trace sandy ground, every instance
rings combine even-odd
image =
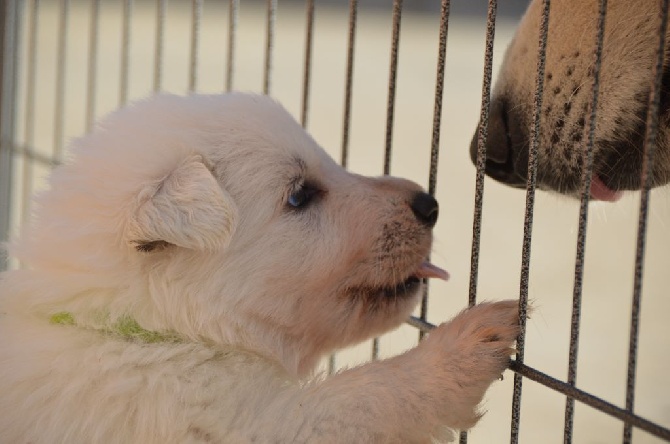
[[[484,41],[484,18],[455,18],[450,25],[437,197],[442,210],[435,234],[433,261],[451,271],[451,281],[431,285],[429,321],[440,324],[467,305],[475,173],[466,153],[479,113]],[[578,375],[578,386],[619,406],[624,403],[634,253],[639,195],[632,193],[616,205],[592,204],[589,219]],[[526,363],[561,380],[566,378],[578,204],[560,196],[538,193],[533,236],[530,293],[536,311],[528,325]],[[637,384],[636,413],[670,427],[670,385],[667,381],[667,369],[670,364],[670,326],[666,319],[670,310],[670,272],[670,195],[667,189],[653,192],[648,234]],[[427,185],[439,17],[408,15],[403,16],[391,172]],[[389,11],[360,12],[357,36],[349,168],[361,174],[380,175],[383,165],[391,17]],[[317,8],[308,130],[335,158],[339,158],[342,139],[347,24],[347,10]],[[478,298],[491,300],[518,297],[524,193],[486,181]],[[43,2],[39,21],[36,94],[35,134],[26,134],[25,75],[21,75],[18,139],[21,143],[33,136],[37,149],[48,155],[54,144],[54,114],[59,113],[55,100],[57,45],[57,13],[51,2]],[[281,5],[278,15],[271,92],[296,116],[300,115],[305,18],[303,10]],[[69,18],[64,115],[65,140],[85,131],[89,4],[74,2]],[[121,13],[117,3],[102,2],[95,113],[100,116],[119,104]],[[564,397],[532,382],[524,381],[521,427],[521,443],[562,443]],[[227,9],[205,3],[199,48],[197,91],[214,92],[224,90],[227,37]],[[240,12],[234,88],[242,90],[261,91],[264,43],[264,10],[244,3]],[[134,8],[131,35],[129,98],[143,97],[152,89],[155,24],[155,10],[141,1]],[[174,2],[168,13],[162,88],[177,93],[187,92],[190,36],[189,9]],[[510,431],[512,376],[508,371],[503,382],[495,383],[486,399],[487,414],[471,434],[470,443],[507,442]],[[574,443],[619,443],[623,426],[617,420],[577,403]],[[417,334],[413,328],[405,326],[381,339],[382,356],[393,355],[415,344]],[[23,163],[17,158],[16,209],[20,207],[23,192],[39,188],[46,169],[37,167],[30,187],[21,187]],[[513,31],[514,23],[499,23],[494,58],[497,66]],[[369,358],[368,344],[338,354],[339,365],[351,365]],[[635,432],[634,443],[651,443],[659,441],[641,432]]]

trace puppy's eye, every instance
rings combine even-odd
[[[291,194],[288,198],[288,204],[293,207],[297,208],[301,207],[307,203],[309,199],[309,196],[305,189],[301,188]]]
[[[287,202],[290,207],[297,209],[303,208],[307,206],[319,192],[315,187],[305,184],[292,192],[288,197]]]

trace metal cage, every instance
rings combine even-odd
[[[315,5],[315,0],[290,5],[291,14],[302,14],[298,20],[304,40],[290,65],[284,61],[279,74],[275,65],[288,45],[278,46],[278,1],[268,0],[264,5],[236,0],[223,2],[123,0],[112,2],[97,0],[7,0],[0,5],[0,58],[2,62],[0,97],[0,235],[5,241],[30,214],[29,198],[40,185],[38,177],[63,160],[67,138],[91,130],[97,116],[142,95],[169,89],[187,93],[201,90],[201,78],[215,70],[221,91],[236,89],[241,78],[254,77],[258,91],[275,96],[275,77],[289,72],[293,82],[292,91],[301,91],[292,103],[304,127],[312,123],[311,107],[323,90],[315,91],[321,52],[314,54],[321,24],[316,6],[334,14],[334,4]],[[564,442],[573,442],[575,400],[620,421],[624,443],[633,442],[633,427],[648,433],[646,437],[670,442],[670,415],[663,421],[650,421],[635,412],[636,376],[646,235],[650,211],[648,169],[644,169],[640,199],[632,297],[625,401],[622,405],[578,387],[576,376],[581,317],[585,256],[596,107],[592,106],[589,136],[584,153],[585,170],[579,213],[570,325],[568,372],[565,381],[541,371],[525,357],[526,330],[525,315],[532,292],[529,286],[535,198],[538,137],[545,75],[544,68],[551,0],[544,0],[539,42],[535,100],[519,272],[519,307],[524,329],[518,340],[518,354],[509,367],[514,373],[510,443],[520,441],[522,387],[525,379],[539,383],[546,393],[557,393],[565,399]],[[356,146],[352,146],[352,127],[356,122],[354,108],[365,100],[365,88],[377,86],[370,83],[354,88],[355,72],[363,41],[370,33],[360,35],[361,19],[358,0],[349,0],[348,10],[341,9],[337,31],[342,43],[327,56],[338,58],[344,67],[337,90],[342,108],[339,129],[339,158],[343,166],[349,166]],[[489,0],[485,28],[478,153],[475,178],[468,304],[473,305],[479,297],[478,284],[488,277],[479,272],[484,200],[484,169],[489,105],[494,64],[494,37],[496,30],[497,0]],[[449,0],[435,1],[431,13],[436,56],[432,55],[432,102],[430,134],[424,137],[423,160],[427,161],[427,190],[436,195],[440,157],[449,156],[457,147],[444,145],[443,103],[451,6]],[[390,174],[400,108],[396,106],[402,63],[401,21],[404,17],[402,0],[396,0],[362,19],[371,20],[383,12],[387,18],[379,27],[390,34],[387,79],[376,77],[376,83],[385,83],[386,104],[375,108],[377,114],[385,117],[382,149],[377,149],[375,156],[382,155],[380,173]],[[650,112],[647,121],[645,166],[653,162],[659,106],[665,40],[660,37],[654,85],[649,98]],[[592,104],[598,100],[598,75],[600,68],[608,0],[600,0],[596,51],[594,58],[595,81],[592,86]],[[254,52],[240,50],[240,40],[247,37],[240,13],[248,4],[262,20],[262,36],[255,24]],[[421,336],[435,327],[429,320],[428,295],[426,291],[419,311],[408,322]],[[659,36],[666,36],[668,1],[658,1],[662,19]],[[176,43],[165,36],[178,30],[181,36],[179,58],[170,52]],[[152,30],[135,37],[138,20],[151,20]],[[257,73],[252,75],[240,66],[240,60],[257,61]],[[179,81],[168,80],[168,66],[182,68]],[[370,359],[380,357],[380,339],[372,342]],[[203,42],[208,39],[219,52],[202,53]],[[74,64],[71,45],[80,45]],[[330,359],[330,371],[335,370],[340,359]],[[45,37],[45,22],[56,31]],[[67,124],[75,113],[77,122],[71,129]],[[184,18],[180,23],[170,21],[173,14]],[[50,117],[46,130],[37,130]],[[468,441],[468,434],[462,433],[461,442]],[[132,75],[142,73],[141,83]],[[143,45],[139,52],[132,53],[137,45]],[[152,42],[143,41],[153,32]],[[56,43],[45,47],[45,39]],[[663,298],[663,293],[649,296]],[[546,431],[553,436],[559,431]]]

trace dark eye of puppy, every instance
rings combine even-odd
[[[287,202],[288,206],[294,209],[302,209],[308,206],[314,199],[319,193],[319,189],[312,185],[307,183],[300,186],[293,191],[288,197]]]

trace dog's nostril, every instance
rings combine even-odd
[[[503,97],[495,97],[491,103],[488,122],[486,143],[485,149],[487,162],[490,161],[495,164],[505,164],[510,156],[512,147],[506,101]],[[479,125],[473,136],[470,147],[470,153],[472,162],[476,165],[477,154],[479,142]]]
[[[429,194],[421,192],[415,195],[410,205],[417,219],[424,224],[432,228],[436,223],[438,216],[438,202]]]
[[[525,171],[520,171],[519,165],[514,162],[514,158],[527,158],[527,154],[518,149],[515,155],[514,140],[524,140],[525,133],[517,118],[515,113],[509,111],[505,97],[497,97],[492,100],[489,116],[488,131],[485,148],[486,155],[485,171],[487,175],[496,180],[514,187],[525,187]],[[470,148],[471,160],[476,164],[479,139],[479,127],[473,137]],[[522,159],[519,164],[524,164]]]

